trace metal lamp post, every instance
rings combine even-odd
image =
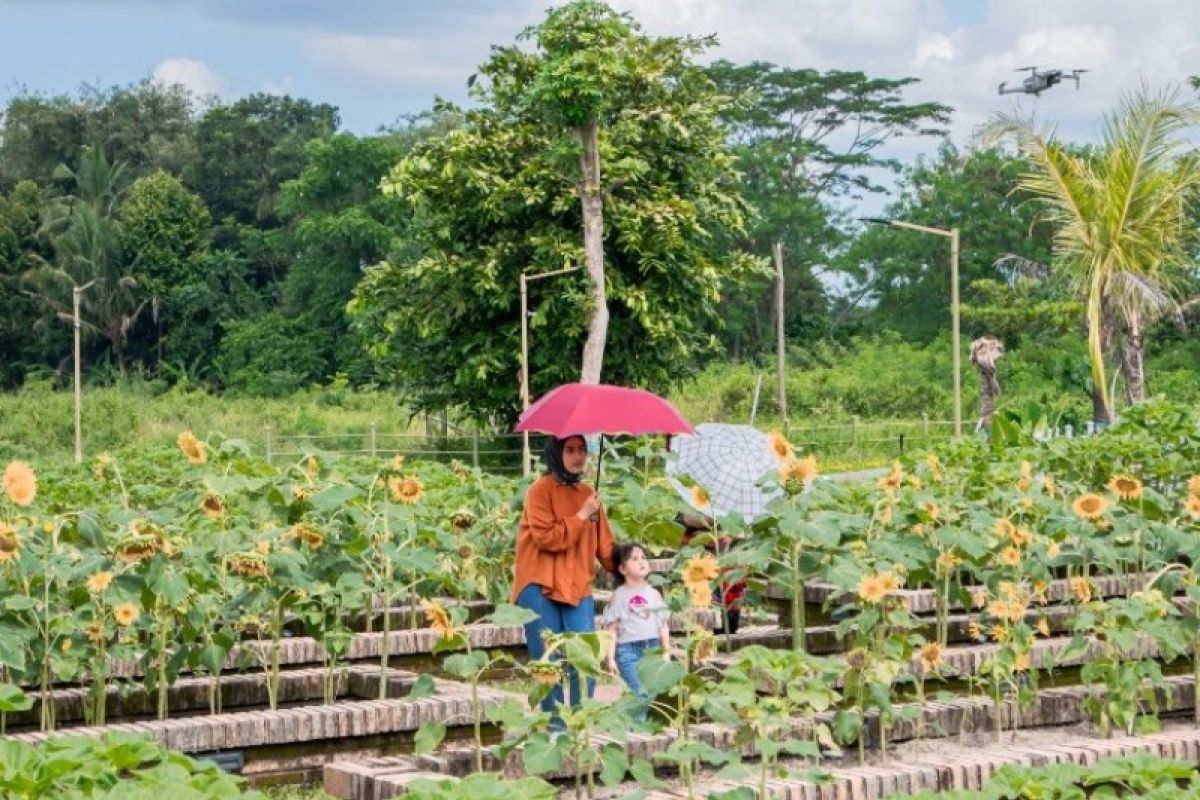
[[[954,425],[954,436],[959,439],[962,435],[962,400],[960,334],[959,263],[960,241],[958,227],[946,229],[922,225],[904,221],[875,217],[860,217],[863,222],[913,230],[920,232],[949,238],[951,249],[950,271],[953,361]]]
[[[530,407],[528,351],[528,282],[550,278],[577,271],[582,267],[577,266],[554,271],[529,275],[523,272],[519,276],[521,332],[520,377],[520,397],[523,411]],[[523,432],[522,467],[522,475],[527,477],[532,469],[532,457],[529,441],[529,432]]]

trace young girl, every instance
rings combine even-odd
[[[661,647],[664,659],[669,658],[669,612],[661,595],[647,580],[650,573],[650,565],[644,548],[636,543],[618,545],[613,552],[615,588],[602,616],[601,625],[610,632],[606,661],[609,672],[618,672],[644,706],[639,716],[644,721],[649,697],[637,676],[636,667],[645,650]]]

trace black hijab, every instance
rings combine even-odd
[[[577,474],[567,471],[562,458],[563,450],[566,441],[571,438],[583,438],[576,435],[562,438],[549,437],[542,453],[542,459],[546,465],[547,473],[551,475],[562,484],[572,486],[578,483],[583,477],[582,473]]]

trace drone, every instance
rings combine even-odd
[[[1041,71],[1035,66],[1016,68],[1017,72],[1026,71],[1031,74],[1022,80],[1021,85],[1013,88],[1006,88],[1008,82],[1002,82],[999,86],[999,95],[1022,93],[1032,94],[1036,97],[1040,97],[1040,93],[1060,83],[1063,79],[1074,80],[1078,90],[1081,74],[1090,70],[1084,69],[1076,69],[1068,71],[1057,69],[1052,69]]]

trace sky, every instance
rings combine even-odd
[[[338,105],[345,129],[363,134],[428,107],[435,96],[465,101],[467,78],[487,56],[490,44],[509,44],[521,29],[540,20],[553,0],[0,0],[0,103],[23,91],[52,94],[73,91],[84,83],[102,86],[130,83],[149,76],[227,100],[258,91],[287,93]],[[956,143],[967,144],[977,126],[999,111],[1030,113],[1068,139],[1088,142],[1097,138],[1103,114],[1143,81],[1157,88],[1200,72],[1200,0],[713,0],[612,0],[613,7],[630,12],[650,35],[715,34],[720,42],[710,55],[741,62],[763,60],[793,67],[861,70],[873,76],[920,78],[906,96],[913,101],[938,100],[955,108],[951,132]],[[1036,98],[996,95],[999,82],[1022,79],[1013,69],[1027,65],[1088,69],[1078,90],[1068,82]],[[926,140],[893,143],[889,155],[906,160],[936,147]]]

